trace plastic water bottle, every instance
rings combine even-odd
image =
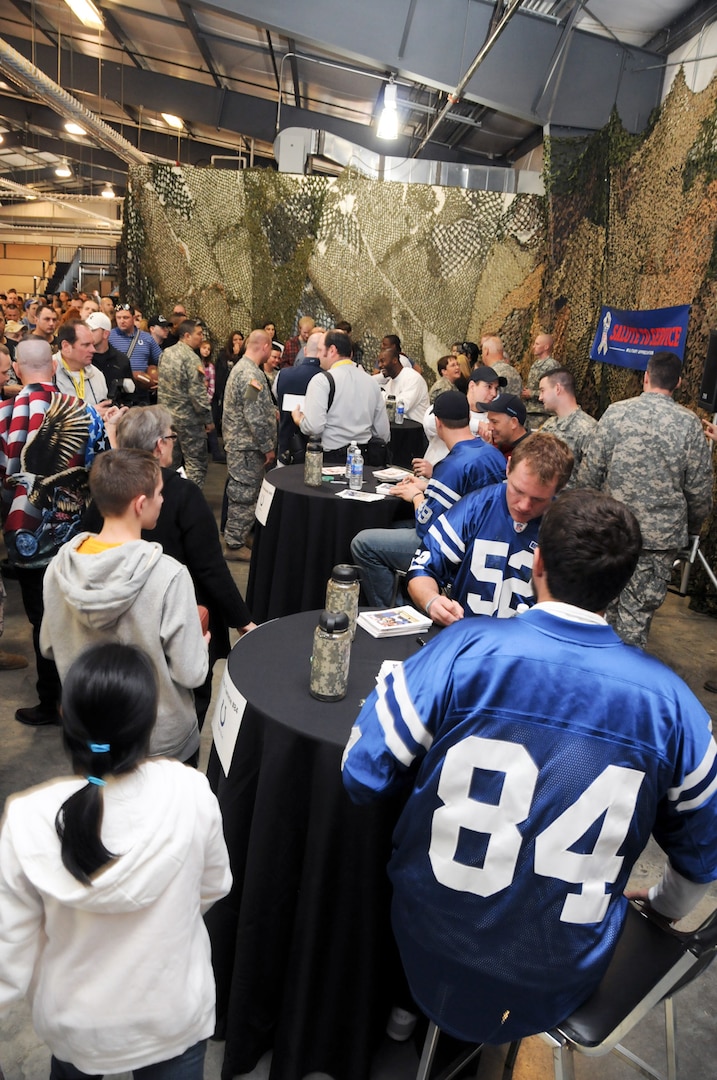
[[[357,448],[356,442],[352,441],[347,450],[346,466],[345,473],[345,479],[350,483],[353,455]]]
[[[364,461],[359,447],[356,445],[351,462],[351,471],[349,481],[349,487],[353,490],[361,490],[363,482],[363,469]]]
[[[395,422],[400,425],[404,423],[405,415],[405,403],[399,399],[396,404],[396,415]]]

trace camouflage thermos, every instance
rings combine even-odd
[[[334,612],[344,611],[349,617],[349,628],[352,640],[355,636],[360,589],[358,568],[348,564],[337,564],[333,569],[327,585],[325,608],[329,611]]]
[[[310,441],[307,445],[305,453],[304,470],[304,483],[309,486],[321,487],[322,483],[323,459],[323,448],[320,442]]]
[[[339,701],[346,695],[349,669],[351,641],[348,615],[344,612],[334,612],[323,610],[314,634],[311,662],[310,692],[313,697],[323,701]]]

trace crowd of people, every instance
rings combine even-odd
[[[430,386],[395,334],[384,335],[374,363],[353,345],[349,323],[323,328],[304,315],[283,345],[270,321],[215,348],[209,328],[180,302],[147,320],[133,304],[82,294],[24,299],[11,289],[0,297],[0,480],[7,567],[17,579],[34,640],[38,702],[15,712],[24,726],[62,726],[73,777],[10,800],[0,838],[0,1009],[33,988],[35,1025],[52,1050],[52,1080],[130,1070],[138,1077],[199,1079],[213,1015],[212,975],[201,911],[228,891],[231,882],[217,803],[195,767],[215,660],[228,655],[230,628],[242,635],[256,628],[226,562],[250,562],[257,499],[266,470],[303,461],[308,439],[320,440],[326,462],[343,464],[354,442],[370,465],[386,457],[392,407],[424,426],[426,450],[391,492],[408,506],[393,528],[358,532],[350,546],[366,604],[386,608],[402,575],[409,599],[443,630],[420,655],[382,679],[358,718],[344,758],[344,781],[351,797],[362,802],[402,786],[408,797],[393,844],[394,926],[413,998],[427,1014],[458,1037],[502,1042],[550,1026],[589,994],[605,969],[624,915],[626,877],[653,830],[669,855],[665,875],[643,898],[670,919],[682,917],[717,876],[717,769],[708,716],[677,677],[643,652],[679,552],[698,534],[712,506],[712,426],[675,402],[682,366],[674,353],[657,353],[648,362],[641,396],[611,405],[598,421],[581,410],[570,370],[553,357],[553,336],[537,334],[525,384],[497,336],[453,343]],[[227,468],[223,541],[202,490],[210,456]],[[82,1005],[72,991],[61,1017],[50,987],[69,971],[84,972]],[[521,926],[539,926],[547,948],[530,961]],[[499,931],[509,942],[497,976],[489,944]],[[123,995],[120,1010],[97,973],[106,964]],[[0,651],[0,671],[27,665],[23,656]],[[464,935],[472,940],[485,962],[465,957]],[[594,825],[585,855],[569,850]],[[148,989],[154,964],[162,969],[162,986]],[[577,764],[568,778],[559,762],[566,754]],[[487,779],[503,774],[505,797]],[[552,880],[537,902],[535,880]],[[0,576],[0,633],[5,592]],[[158,992],[162,1008],[145,1009]]]

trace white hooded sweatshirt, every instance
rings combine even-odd
[[[96,874],[90,887],[79,882],[64,867],[54,819],[64,801],[87,782],[79,777],[62,778],[9,798],[0,837],[0,1011],[28,994],[32,1001],[34,1026],[56,1057],[90,1074],[125,1072],[174,1057],[214,1032],[215,992],[208,935],[201,914],[230,890],[231,878],[219,807],[204,776],[174,760],[151,760],[124,776],[109,779],[103,790],[102,840],[109,851],[120,856]]]
[[[149,655],[156,669],[159,691],[158,716],[150,745],[150,753],[187,760],[199,747],[199,734],[191,689],[202,684],[208,672],[208,650],[202,634],[193,584],[187,568],[163,553],[160,544],[143,540],[130,541],[96,554],[78,554],[78,549],[89,534],[83,533],[64,544],[47,568],[43,585],[44,611],[39,644],[44,655],[54,659],[62,681],[78,654],[91,645],[107,641],[135,645]]]

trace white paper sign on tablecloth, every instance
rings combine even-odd
[[[264,479],[262,483],[255,510],[255,514],[256,518],[262,526],[266,526],[268,516],[276,489],[273,484]]]
[[[246,699],[241,695],[231,680],[227,663],[222,680],[219,697],[212,719],[212,732],[214,742],[225,776],[228,776],[236,742],[247,703]]]

